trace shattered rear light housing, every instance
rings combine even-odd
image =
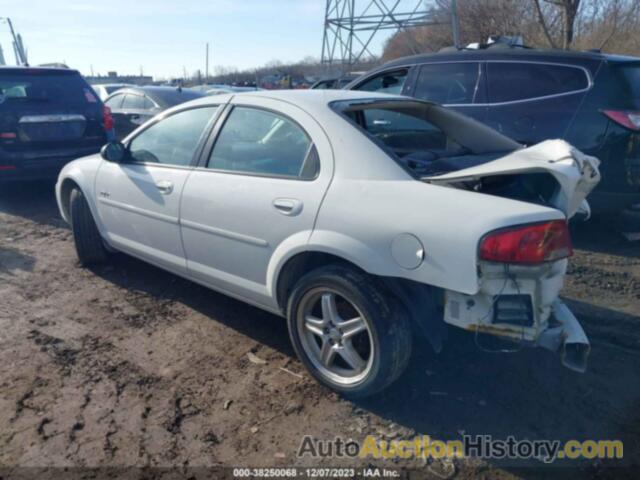
[[[555,220],[548,222],[510,227],[489,233],[481,240],[479,254],[481,260],[504,263],[527,264],[537,264],[554,261],[569,257],[573,254],[571,238],[566,221],[562,220]]]

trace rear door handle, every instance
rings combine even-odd
[[[167,195],[173,192],[173,183],[169,181],[165,180],[161,180],[163,181],[159,181],[155,184],[157,189],[163,194]]]
[[[288,198],[278,198],[273,201],[273,205],[276,210],[283,215],[292,216],[298,215],[303,209],[303,204],[300,200]]]

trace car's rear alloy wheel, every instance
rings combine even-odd
[[[411,348],[411,331],[405,309],[376,282],[374,278],[350,268],[339,266],[328,266],[312,271],[299,281],[289,298],[288,317],[290,335],[297,354],[313,376],[322,383],[337,391],[353,397],[370,395],[386,387],[397,378],[407,365]]]
[[[348,298],[330,289],[321,287],[309,291],[303,296],[297,315],[297,327],[301,342],[310,360],[322,375],[339,384],[349,385],[361,381],[370,370],[375,353],[375,345],[372,338],[369,321]]]

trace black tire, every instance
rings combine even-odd
[[[102,238],[98,230],[88,204],[82,192],[79,188],[74,188],[71,193],[70,198],[70,208],[71,224],[77,255],[81,264],[85,266],[107,262],[108,257],[108,253],[104,246]]]
[[[369,396],[384,389],[397,379],[406,368],[411,354],[412,332],[407,312],[403,305],[382,286],[374,277],[345,266],[337,265],[330,265],[311,271],[298,281],[288,298],[287,313],[288,329],[293,346],[299,358],[314,378],[322,384],[350,398],[359,398]],[[374,346],[370,351],[365,376],[354,384],[346,385],[334,381],[321,371],[323,367],[318,368],[312,359],[313,353],[307,353],[309,342],[301,338],[300,322],[305,322],[305,298],[323,291],[333,292],[346,300],[364,316],[368,327],[367,343],[373,342]],[[324,339],[317,342],[324,344]]]

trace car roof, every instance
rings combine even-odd
[[[79,71],[74,69],[65,68],[57,67],[44,67],[14,66],[10,66],[2,65],[0,68],[0,73],[7,73],[18,74],[23,73],[26,71],[36,73],[54,73],[71,74],[71,75],[78,74],[79,76]]]
[[[99,84],[95,84],[92,86],[99,87],[125,87],[135,87],[134,85],[125,83],[103,83]]]
[[[417,101],[416,99],[397,95],[392,95],[376,92],[369,92],[349,90],[323,90],[297,89],[295,90],[265,90],[246,92],[238,92],[205,97],[188,102],[180,105],[179,107],[218,104],[222,102],[227,102],[232,98],[268,98],[283,101],[297,105],[306,110],[315,110],[313,109],[324,107],[330,103],[337,101],[384,99],[388,99],[397,98],[406,100]]]
[[[413,55],[399,58],[386,63],[381,68],[385,69],[396,66],[405,66],[422,63],[426,63],[436,60],[458,61],[471,60],[512,59],[524,59],[536,57],[544,57],[554,60],[582,60],[623,62],[640,61],[640,57],[607,54],[594,51],[571,51],[555,49],[546,49],[524,48],[500,46],[492,48],[480,49],[467,49],[461,50],[447,49],[437,52]]]

